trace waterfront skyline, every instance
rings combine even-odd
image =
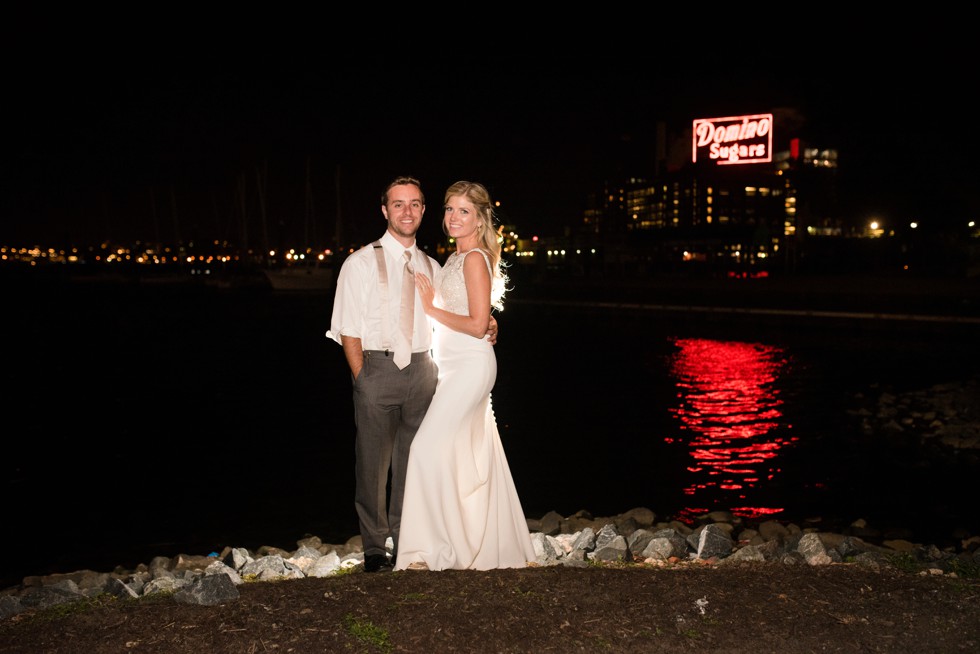
[[[877,216],[887,221],[910,220],[946,224],[976,216],[977,202],[969,188],[977,170],[957,115],[968,90],[915,71],[903,55],[835,63],[829,58],[770,59],[705,51],[672,55],[669,50],[658,56],[615,52],[597,55],[523,53],[416,57],[405,63],[385,55],[327,54],[288,68],[273,60],[183,64],[157,57],[95,60],[83,55],[58,66],[17,70],[9,144],[1,157],[8,188],[0,202],[0,241],[25,245],[51,240],[83,242],[198,238],[242,240],[235,216],[251,213],[253,243],[281,232],[334,232],[336,214],[342,215],[346,243],[370,240],[381,226],[380,191],[394,174],[413,173],[424,181],[428,209],[421,236],[437,238],[442,190],[459,177],[484,181],[501,204],[501,217],[527,234],[553,235],[579,222],[588,195],[610,181],[629,176],[650,177],[654,171],[657,123],[676,136],[696,118],[787,109],[798,111],[800,133],[817,145],[838,148],[844,217]],[[965,56],[965,48],[950,46],[933,54],[936,63],[951,65]],[[256,227],[263,205],[266,213],[262,228]]]

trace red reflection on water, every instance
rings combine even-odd
[[[701,339],[677,339],[674,344],[678,348],[671,361],[671,371],[676,380],[678,406],[670,410],[681,422],[681,430],[691,433],[688,444],[694,462],[687,468],[693,479],[683,491],[694,501],[700,494],[714,497],[715,508],[725,508],[743,517],[756,518],[782,512],[781,507],[745,506],[748,490],[759,487],[780,472],[776,460],[781,447],[796,438],[783,438],[772,433],[780,428],[788,430],[791,426],[782,422],[781,402],[775,385],[786,362],[782,349],[766,345]],[[682,511],[681,519],[692,518],[711,509],[689,506]]]

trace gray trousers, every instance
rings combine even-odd
[[[414,353],[410,365],[400,371],[394,363],[391,352],[366,351],[361,373],[353,382],[354,417],[356,429],[355,452],[355,506],[358,516],[364,554],[385,554],[385,539],[392,536],[396,553],[401,516],[406,472],[411,443],[426,413],[436,388],[438,369],[429,353]]]

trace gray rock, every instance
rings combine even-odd
[[[766,558],[757,546],[748,545],[737,550],[732,555],[720,560],[718,565],[730,565],[735,563],[750,562],[765,562]]]
[[[145,585],[144,592],[144,596],[157,593],[174,592],[188,585],[190,582],[186,580],[178,579],[168,572],[159,577],[155,578]]]
[[[204,571],[205,576],[220,574],[226,575],[231,580],[233,584],[237,585],[244,583],[240,575],[233,569],[221,561],[214,561]]]
[[[758,527],[758,534],[766,541],[788,538],[790,534],[789,530],[782,524],[774,520],[768,520],[761,523]]]
[[[669,545],[667,557],[675,556],[678,557],[686,557],[690,550],[686,535],[672,527],[655,531],[651,543],[656,539],[666,539]],[[662,546],[658,546],[658,550],[663,550]]]
[[[232,548],[223,559],[224,563],[236,571],[243,569],[241,568],[254,560],[245,548]]]
[[[653,538],[653,532],[647,529],[637,529],[627,536],[627,544],[632,552],[642,552]]]
[[[212,606],[235,600],[240,597],[237,587],[226,575],[219,574],[205,576],[193,582],[173,595],[176,602],[187,604],[192,604]]]
[[[76,584],[70,581],[63,581],[53,585],[36,587],[29,587],[20,597],[20,601],[25,608],[42,609],[65,603],[87,599],[86,595],[80,592]]]
[[[802,535],[797,550],[810,565],[821,565],[830,563],[831,561],[827,554],[826,548],[818,535],[814,533]]]
[[[20,613],[26,609],[19,597],[12,595],[0,595],[0,620],[4,620]]]
[[[633,563],[633,557],[625,538],[617,534],[612,540],[607,542],[600,547],[597,540],[597,546],[592,556],[595,560],[607,562],[622,562]]]
[[[332,551],[327,554],[322,555],[307,572],[307,576],[320,578],[329,576],[338,572],[341,568],[341,560],[336,551]]]
[[[580,531],[573,543],[572,549],[574,550],[590,552],[594,550],[596,546],[597,538],[595,532],[590,526]]]
[[[652,538],[640,554],[640,557],[644,560],[666,561],[675,556],[680,556],[670,540],[666,538]]]
[[[559,559],[560,553],[553,543],[553,537],[540,533],[536,533],[531,536],[532,543],[537,561],[543,564],[549,564]]]
[[[595,548],[597,550],[606,546],[621,535],[613,523],[608,523],[601,527],[601,528],[596,535]]]
[[[307,546],[301,546],[293,554],[286,559],[286,561],[298,567],[305,575],[308,571],[322,555],[318,550]]]
[[[656,514],[648,508],[644,507],[636,507],[622,514],[623,518],[631,518],[639,528],[648,528],[652,526],[656,519]]]
[[[116,578],[109,578],[105,584],[102,591],[115,597],[122,599],[133,599],[138,598],[139,594],[120,580]]]
[[[556,512],[552,511],[545,514],[540,520],[540,532],[546,535],[554,535],[560,533],[563,519],[561,515]]]
[[[734,542],[731,536],[727,531],[717,524],[709,524],[702,529],[699,535],[696,553],[697,558],[703,559],[728,557],[732,552],[734,547]]]

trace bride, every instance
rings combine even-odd
[[[416,283],[425,312],[435,321],[434,354],[439,370],[436,392],[412,443],[410,451],[395,569],[477,569],[524,567],[536,559],[527,524],[501,442],[491,402],[497,367],[493,346],[484,338],[492,307],[501,310],[506,281],[489,193],[480,183],[458,181],[445,192],[443,230],[455,241],[456,249],[443,266],[438,290],[424,274],[416,271]]]

